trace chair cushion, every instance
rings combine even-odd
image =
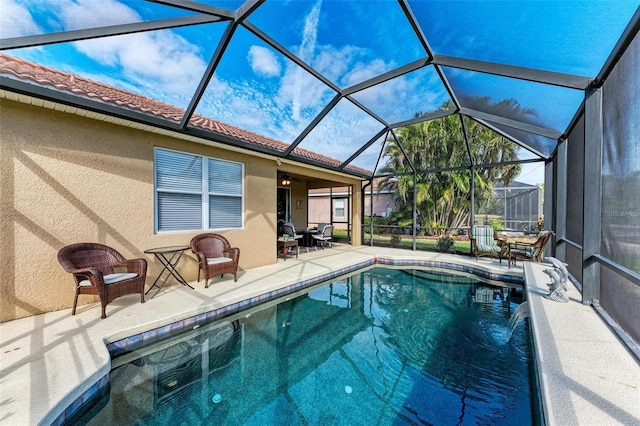
[[[226,257],[218,257],[214,258],[208,258],[207,260],[207,264],[209,265],[220,264],[224,263],[233,262],[233,259]]]
[[[494,246],[494,232],[493,228],[484,226],[474,226],[472,232],[473,236],[476,238],[476,242],[478,247],[483,246]]]
[[[136,277],[139,275],[135,273],[115,273],[113,274],[108,274],[103,276],[103,279],[106,285],[115,283]],[[79,283],[79,286],[91,286],[91,283],[89,279],[85,279]]]
[[[524,256],[528,257],[532,257],[532,251],[529,249],[511,249],[510,252],[511,254],[516,255]]]
[[[485,252],[498,252],[502,249],[498,246],[494,245],[482,245],[478,244],[477,249],[478,247],[478,251]]]

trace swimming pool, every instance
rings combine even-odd
[[[89,412],[72,419],[70,423],[123,425],[138,424],[356,425],[419,424],[539,424],[532,375],[533,361],[528,331],[522,322],[507,342],[507,324],[515,308],[508,288],[490,286],[474,278],[429,270],[373,268],[312,288],[303,294],[268,303],[141,348],[114,359],[109,385]]]

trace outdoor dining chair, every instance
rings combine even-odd
[[[517,241],[509,244],[508,251],[508,263],[510,267],[512,263],[515,265],[517,259],[537,262],[541,262],[545,247],[549,239],[554,234],[552,231],[544,230],[539,232],[538,236],[535,242],[521,242]]]
[[[316,241],[317,245],[321,245],[324,249],[327,243],[331,249],[332,245],[331,243],[333,231],[333,225],[324,225],[324,226],[320,233],[311,235]]]
[[[303,234],[297,234],[295,228],[294,224],[290,222],[286,222],[283,226],[284,234],[288,235],[289,240],[290,239],[294,239],[298,240],[303,238]]]
[[[498,258],[501,264],[504,252],[505,243],[498,236],[495,230],[491,226],[481,225],[475,225],[470,229],[469,236],[471,243],[471,250],[476,259],[481,256],[488,256]]]

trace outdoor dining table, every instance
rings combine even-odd
[[[537,235],[513,234],[501,234],[501,232],[498,236],[499,240],[504,242],[506,244],[512,244],[516,242],[532,243],[537,240]]]
[[[307,229],[297,230],[296,229],[296,233],[303,235],[302,241],[301,242],[301,246],[309,248],[309,247],[313,247],[313,240],[312,235],[316,234],[318,232],[317,229],[313,229],[305,228]]]

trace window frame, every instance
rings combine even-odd
[[[154,147],[153,163],[154,189],[154,234],[183,232],[204,231],[215,231],[244,229],[245,223],[245,199],[246,195],[245,186],[246,177],[245,172],[245,163],[220,158],[160,147]],[[195,159],[200,158],[200,184],[199,191],[161,188],[158,187],[159,166],[158,157],[159,153],[190,156]],[[182,194],[191,196],[196,195],[200,196],[200,225],[197,229],[193,228],[177,229],[160,229],[159,202],[163,193],[166,194]],[[211,220],[210,213],[210,202],[211,196],[220,196],[236,198],[240,199],[240,209],[239,226],[235,226],[214,228],[210,227]],[[236,165],[240,167],[240,181],[238,186],[240,191],[238,194],[228,193],[220,193],[215,186],[209,184],[209,170],[210,160]]]

